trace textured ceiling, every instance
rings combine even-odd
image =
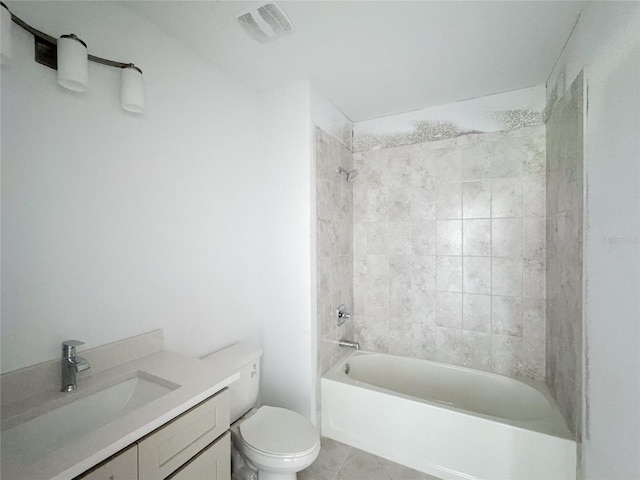
[[[122,3],[176,37],[216,65],[220,70],[257,90],[264,91],[295,80],[308,79],[354,122],[545,83],[584,5],[578,1],[439,2],[425,1],[313,1],[277,2],[294,22],[296,33],[268,44],[258,44],[235,23],[234,14],[256,3],[235,1],[140,2],[131,0]]]

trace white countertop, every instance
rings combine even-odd
[[[16,454],[8,451],[3,444],[0,467],[3,480],[68,480],[80,474],[116,453],[224,388],[239,378],[239,374],[224,366],[199,360],[169,351],[162,350],[78,380],[78,389],[71,393],[48,391],[9,405],[2,405],[2,430],[23,421],[99,390],[106,385],[112,385],[138,372],[143,372],[177,384],[178,388],[90,433],[73,438],[61,438],[58,444],[45,454],[26,451]]]

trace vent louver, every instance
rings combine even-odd
[[[236,19],[246,32],[256,40],[261,43],[267,43],[290,34],[296,30],[293,24],[286,14],[279,6],[272,2],[266,3],[259,3],[248,9],[236,14]]]

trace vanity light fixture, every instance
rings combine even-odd
[[[1,2],[0,15],[1,13],[0,22],[0,63],[9,63],[12,58],[12,16],[8,8],[4,3]]]
[[[12,23],[16,24],[33,35],[35,43],[35,61],[58,71],[58,82],[62,87],[77,92],[87,91],[89,87],[88,61],[121,69],[121,105],[124,110],[135,113],[142,113],[145,109],[145,95],[142,70],[132,63],[118,62],[95,56],[88,53],[86,43],[74,34],[63,35],[58,39],[34,28],[12,13],[4,2],[0,2],[0,12],[2,16],[0,26],[0,63],[9,63],[12,57]]]
[[[80,92],[87,91],[89,86],[87,44],[74,34],[68,35],[62,35],[57,42],[57,59],[58,83],[63,87],[73,91]]]
[[[124,110],[135,113],[140,113],[144,112],[145,106],[145,99],[143,77],[142,71],[133,64],[129,64],[121,69],[121,106]]]

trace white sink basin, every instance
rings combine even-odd
[[[55,450],[57,445],[62,448],[66,441],[94,431],[107,424],[157,399],[180,386],[143,372],[136,372],[134,376],[85,396],[78,398],[72,402],[46,412],[6,430],[2,431],[2,454],[10,453],[14,455],[20,455],[28,452],[30,457],[37,454]]]

